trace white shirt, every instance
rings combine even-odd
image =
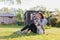
[[[47,24],[47,19],[43,18],[45,19],[42,19],[42,23],[41,21],[39,22],[40,26],[43,26]]]
[[[38,20],[39,26],[37,26],[37,33],[39,34],[43,34],[43,31],[41,27],[47,24],[47,19],[44,18],[44,20],[43,18],[41,22],[40,19]]]

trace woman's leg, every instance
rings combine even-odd
[[[20,34],[18,33],[20,33],[24,34],[28,32],[26,31],[25,30],[29,28],[29,25],[27,25],[20,30],[14,33]]]
[[[29,25],[27,25],[22,29],[20,30],[23,31],[25,30],[28,29],[27,31],[31,30],[33,33],[37,33],[37,28],[35,24],[33,23]]]
[[[28,32],[30,29],[33,33],[37,33],[37,28],[35,24],[33,23],[29,25],[29,27]]]
[[[22,29],[20,30],[23,31],[27,29],[28,27],[29,29],[29,25],[27,25]]]
[[[33,22],[32,24],[28,25],[27,25],[22,29],[21,30],[16,32],[16,33],[20,34],[18,33],[23,33],[23,34],[27,32],[22,32],[27,29],[29,29],[27,31],[31,30],[33,33],[37,33],[37,28]]]

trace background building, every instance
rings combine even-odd
[[[8,13],[1,13],[0,16],[0,24],[10,24],[15,23],[16,18],[14,14]]]

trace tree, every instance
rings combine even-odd
[[[21,0],[16,0],[18,4],[21,4]]]
[[[16,15],[17,20],[20,21],[18,20],[22,21],[22,17],[23,11],[22,9],[18,9],[18,11]]]
[[[8,2],[9,1],[11,2],[9,3],[14,5],[16,1],[17,4],[21,4],[21,0],[4,0],[0,0],[0,2]],[[8,3],[6,3],[6,4],[7,4]]]
[[[5,0],[0,0],[0,2],[1,2]]]
[[[6,7],[4,8],[3,8],[5,12],[9,13],[9,9]]]
[[[16,18],[20,19],[21,21],[21,14],[17,13],[19,14],[16,14]]]
[[[60,10],[56,8],[55,10],[57,15],[58,14],[59,15],[60,14]]]
[[[47,11],[46,7],[41,6],[37,6],[32,8],[29,10],[37,11],[35,10],[40,11],[44,11],[44,15],[45,17],[49,17],[50,15],[49,11]]]
[[[58,18],[58,21],[60,21],[60,10],[56,8],[55,10]]]

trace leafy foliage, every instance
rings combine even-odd
[[[57,22],[57,18],[53,18],[50,20],[50,24],[53,26],[55,26]]]
[[[16,15],[17,21],[22,21],[21,13],[22,14],[23,14],[23,10],[19,9]]]
[[[21,0],[16,0],[18,4],[21,4]]]
[[[10,1],[10,4],[11,2],[14,6],[14,2],[17,2],[17,4],[21,4],[21,0],[0,0],[0,2],[3,2],[8,1],[6,2]]]
[[[16,13],[16,17],[19,19],[21,19],[21,14],[19,12],[17,15]]]

